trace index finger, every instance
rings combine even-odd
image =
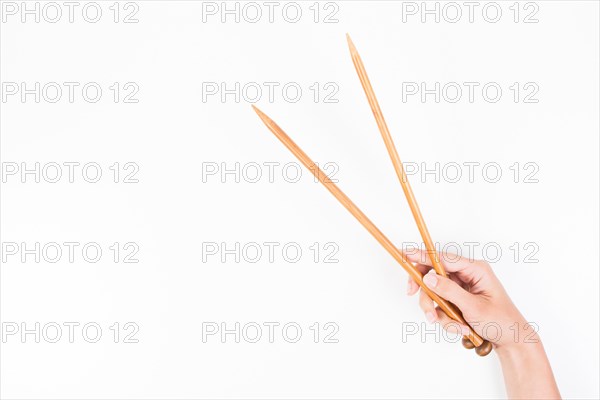
[[[457,254],[445,252],[438,253],[440,260],[446,271],[451,272],[459,273],[474,267],[480,267],[481,261],[470,258],[463,257]],[[405,256],[412,262],[432,266],[431,259],[428,250],[411,249],[404,252]]]

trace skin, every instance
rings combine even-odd
[[[435,293],[456,305],[462,312],[465,319],[478,334],[492,343],[501,363],[508,397],[512,399],[561,399],[549,362],[540,339],[513,303],[488,263],[478,260],[472,260],[451,254],[440,254],[441,261],[450,277],[446,278],[436,274],[432,267],[427,253],[423,251],[414,251],[406,255],[424,275],[423,282]],[[469,329],[453,321],[421,290],[419,300],[420,307],[430,323],[438,323],[448,332],[465,334]],[[419,285],[410,277],[408,283],[407,294],[411,296],[419,292]],[[502,334],[498,335],[497,330],[488,327],[498,328]],[[484,329],[487,323],[488,329]]]

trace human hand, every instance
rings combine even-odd
[[[513,303],[488,263],[480,260],[472,260],[452,254],[439,254],[442,263],[448,275],[448,278],[436,274],[426,251],[413,250],[405,252],[406,257],[413,262],[423,275],[423,283],[430,289],[441,297],[455,304],[461,311],[465,319],[469,324],[480,336],[493,343],[495,348],[506,347],[521,342],[526,338],[530,340],[537,340],[537,336],[533,328],[529,325]],[[470,331],[467,327],[449,318],[422,289],[421,289],[419,303],[429,322],[438,323],[447,331],[465,335]],[[419,285],[409,276],[407,291],[408,295],[413,295],[419,291]]]

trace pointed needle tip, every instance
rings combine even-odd
[[[272,120],[263,112],[257,107],[254,105],[252,105],[253,110],[254,110],[259,117],[263,122],[264,123],[268,125],[272,124]]]
[[[351,51],[356,51],[356,48],[349,34],[347,32],[346,35],[347,41]]]
[[[257,107],[253,104],[251,106],[254,111],[260,116],[264,115],[264,113]]]

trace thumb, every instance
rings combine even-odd
[[[466,312],[470,309],[472,310],[477,300],[475,295],[471,294],[461,287],[455,282],[448,278],[436,274],[434,270],[430,270],[430,272],[423,276],[423,281],[426,286],[441,297],[455,304],[461,311]]]

